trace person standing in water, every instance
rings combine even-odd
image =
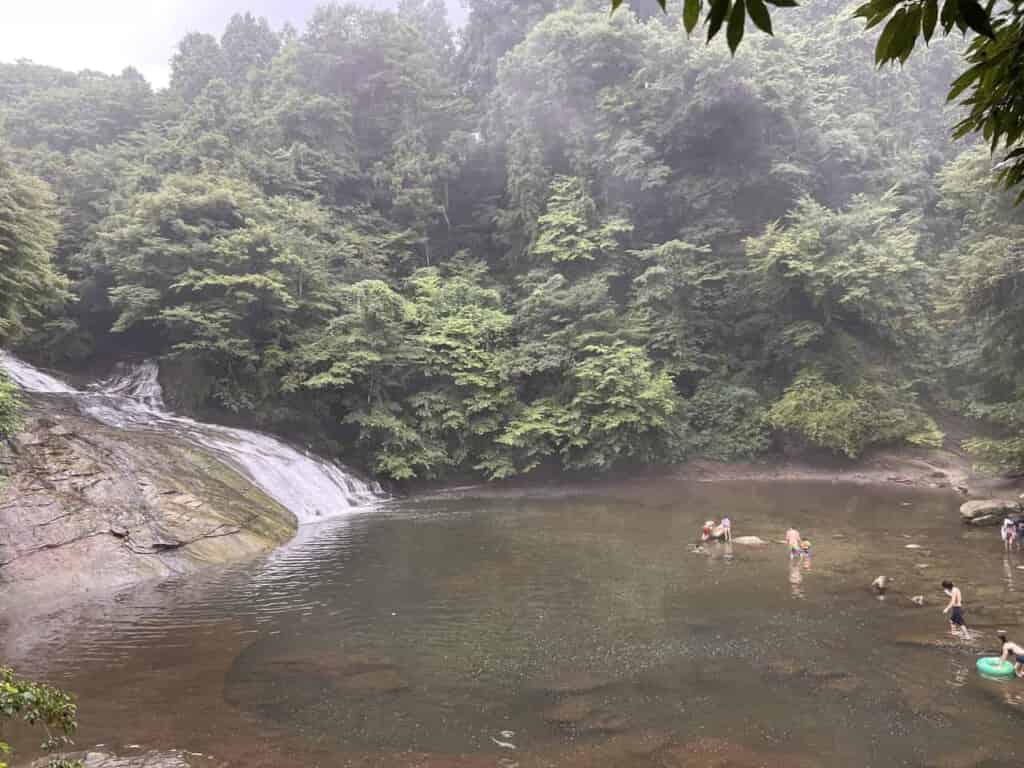
[[[1005,661],[1009,661],[1014,664],[1014,672],[1018,678],[1024,677],[1024,648],[1018,644],[1008,640],[1005,631],[1000,630],[997,635],[1001,642],[1002,647],[1001,660]]]
[[[960,635],[967,637],[967,628],[964,621],[962,592],[949,580],[943,580],[942,586],[945,593],[950,599],[948,604],[943,610],[943,614],[949,613],[950,631],[953,636]]]
[[[720,526],[725,542],[731,542],[731,522],[730,517],[726,516],[721,519]]]
[[[788,545],[790,552],[790,558],[794,559],[801,556],[802,552],[801,547],[801,537],[799,532],[792,526],[786,531],[786,544]]]
[[[1012,550],[1017,539],[1017,523],[1009,517],[1005,517],[1001,527],[1001,537],[1004,543],[1005,550],[1008,552]]]

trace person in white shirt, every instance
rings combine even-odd
[[[1017,529],[1016,522],[1007,516],[1002,523],[1000,534],[1003,541],[1006,551],[1010,551],[1016,542],[1017,536]]]
[[[721,519],[720,523],[720,527],[724,536],[724,540],[727,542],[731,542],[731,522],[730,518],[726,516]]]

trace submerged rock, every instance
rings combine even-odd
[[[544,720],[555,723],[564,724],[575,724],[580,723],[595,714],[598,708],[598,704],[593,698],[586,696],[572,696],[547,709],[542,715]]]
[[[552,678],[545,678],[534,680],[529,687],[536,690],[540,690],[552,693],[584,693],[600,689],[611,685],[614,680],[587,672],[564,672]]]
[[[620,715],[603,715],[592,719],[587,720],[580,724],[577,730],[583,733],[596,733],[609,734],[622,733],[628,730],[631,726],[631,722],[627,717]]]
[[[756,536],[741,536],[732,538],[733,543],[747,545],[763,545],[767,543],[766,541]]]
[[[287,656],[268,660],[264,667],[263,683],[270,684],[279,679],[301,679],[318,682],[335,688],[372,693],[396,693],[408,690],[410,685],[389,657],[366,654]]]
[[[618,737],[616,744],[629,754],[636,756],[645,756],[653,754],[662,749],[670,743],[672,739],[671,732],[650,728],[630,732]]]
[[[792,768],[812,768],[828,764],[808,755],[797,753],[785,753],[755,749],[722,738],[707,737],[698,739],[678,747],[670,747],[658,754],[662,768],[765,768],[769,766],[788,766]]]
[[[589,733],[600,733],[609,734],[626,732],[632,725],[627,717],[610,711],[593,696],[582,695],[568,697],[545,711],[542,716],[545,721],[567,727],[578,734]]]
[[[395,669],[381,669],[363,672],[343,677],[339,682],[341,686],[350,689],[384,693],[395,693],[408,690],[410,686]]]
[[[960,514],[963,521],[968,524],[975,525],[998,525],[1007,514],[1021,513],[1021,506],[1017,501],[1006,499],[987,499],[964,502],[960,508]]]

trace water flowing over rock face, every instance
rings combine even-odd
[[[30,402],[25,429],[12,443],[14,462],[10,477],[0,492],[0,578],[6,587],[0,591],[0,607],[25,604],[28,597],[36,604],[92,591],[124,587],[148,578],[161,578],[195,569],[202,564],[225,562],[263,553],[289,540],[296,529],[293,515],[224,463],[171,436],[149,432],[117,430],[80,415],[72,404]]]
[[[335,463],[301,451],[266,434],[204,423],[172,414],[166,409],[158,379],[159,369],[154,361],[122,367],[117,374],[86,391],[80,391],[6,353],[2,353],[0,363],[15,382],[28,392],[60,396],[72,399],[82,412],[109,426],[134,431],[145,430],[172,436],[216,457],[233,468],[293,513],[301,524],[345,513],[378,500],[384,494],[379,485],[365,482]]]
[[[199,422],[167,412],[158,381],[158,367],[153,361],[121,369],[115,376],[83,392],[1,351],[0,364],[27,393],[26,427],[0,454],[8,479],[0,494],[0,607],[37,602],[128,586],[145,579],[169,577],[203,565],[253,557],[288,541],[299,523],[345,513],[378,498],[380,492],[333,463],[304,453],[268,435]]]

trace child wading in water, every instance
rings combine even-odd
[[[942,583],[943,590],[950,598],[949,602],[943,610],[943,615],[951,611],[949,619],[951,635],[955,636],[960,635],[966,638],[968,634],[964,619],[962,594],[959,588],[955,587],[952,581],[944,580]]]

